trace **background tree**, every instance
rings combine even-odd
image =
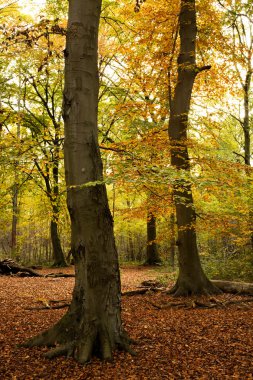
[[[201,71],[209,68],[207,67],[198,68],[196,64],[196,55],[195,51],[197,27],[196,22],[195,0],[182,0],[181,5],[179,19],[180,50],[178,58],[178,76],[174,94],[171,104],[170,110],[169,133],[171,149],[171,164],[177,170],[179,174],[183,171],[190,172],[190,163],[187,145],[187,136],[188,118],[193,85],[196,75]],[[214,293],[218,291],[207,278],[201,266],[197,247],[196,228],[196,214],[194,206],[191,185],[188,180],[183,178],[176,180],[173,186],[173,197],[175,202],[177,223],[178,227],[178,240],[177,242],[179,254],[179,275],[175,286],[172,290],[176,296],[180,295]]]
[[[51,217],[50,228],[55,266],[65,266],[66,263],[61,245],[58,228],[59,218],[61,205],[60,200],[60,175],[62,166],[63,128],[61,117],[61,96],[63,83],[62,72],[62,35],[64,35],[64,29],[54,22],[50,23],[49,20],[41,19],[37,25],[21,25],[13,28],[12,32],[6,31],[19,48],[19,52],[23,58],[12,64],[13,76],[18,75],[20,84],[18,88],[18,97],[16,101],[16,87],[12,84],[8,102],[18,122],[18,136],[20,140],[20,128],[26,129],[18,154],[20,156],[26,151],[25,158],[31,165],[29,178],[42,188],[45,192],[51,205]],[[38,175],[42,179],[38,181]]]
[[[237,156],[242,158],[246,166],[246,174],[249,178],[250,182],[251,172],[250,168],[252,161],[252,124],[252,105],[251,96],[252,92],[251,87],[253,71],[253,58],[252,54],[253,48],[253,4],[250,2],[240,3],[242,2],[235,2],[234,4],[230,5],[225,2],[219,2],[225,11],[226,21],[232,32],[232,43],[230,55],[234,65],[234,70],[236,74],[237,80],[240,87],[242,100],[237,115],[232,110],[230,115],[243,131],[243,141],[241,147],[239,146],[239,151],[234,152]],[[253,250],[252,205],[251,198],[249,200],[249,224],[251,247]]]
[[[138,194],[143,194],[143,204],[146,208],[147,234],[146,251],[149,257],[143,258],[150,264],[154,264],[159,261],[157,243],[162,236],[157,234],[158,239],[154,239],[155,228],[154,219],[156,215],[158,227],[163,217],[159,208],[160,181],[165,182],[157,175],[157,189],[154,185],[155,171],[151,168],[157,165],[163,170],[168,162],[165,156],[162,162],[162,152],[160,144],[161,139],[167,140],[166,130],[166,121],[168,117],[166,88],[167,78],[167,68],[172,55],[171,51],[174,41],[176,25],[174,17],[177,9],[175,2],[147,2],[140,13],[133,13],[132,1],[126,1],[124,8],[120,7],[118,11],[118,21],[108,38],[112,40],[109,46],[111,57],[110,65],[115,75],[109,77],[110,81],[111,95],[115,94],[114,103],[110,103],[110,109],[109,118],[114,113],[115,124],[107,131],[108,140],[102,139],[103,147],[106,143],[108,151],[119,152],[121,163],[117,161],[117,167],[113,166],[116,178],[121,177],[119,182],[125,182],[125,187],[129,186]],[[102,54],[106,49],[106,43],[103,35]],[[102,103],[103,117],[105,121],[106,113]],[[171,17],[165,16],[168,11]],[[151,196],[152,193],[158,194],[158,196]],[[110,165],[114,165],[112,159]]]

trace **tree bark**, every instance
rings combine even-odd
[[[250,101],[252,77],[253,73],[252,58],[253,35],[252,30],[248,23],[251,23],[252,11],[248,11],[248,6],[246,2],[243,6],[241,10],[239,11],[234,3],[229,12],[233,37],[232,55],[235,59],[234,63],[237,74],[243,93],[243,105],[244,117],[240,118],[240,111],[238,117],[233,117],[238,121],[243,132],[244,141],[243,142],[243,148],[244,152],[243,157],[245,165],[245,173],[251,183],[251,161],[252,157],[251,146],[251,137],[252,133],[251,120],[251,101]],[[251,250],[253,250],[253,214],[252,195],[249,199],[249,238],[251,246]],[[248,13],[248,20],[241,16],[243,13]],[[246,37],[245,30],[248,33]],[[240,153],[239,156],[243,156]],[[242,68],[244,65],[244,70]],[[244,76],[244,71],[246,75]]]
[[[156,218],[153,213],[149,211],[147,217],[147,239],[146,260],[146,264],[149,265],[156,265],[156,264],[161,262],[161,260],[158,253],[158,249],[156,241]]]
[[[59,235],[58,226],[60,212],[59,201],[60,203],[59,186],[59,174],[60,152],[59,138],[60,136],[60,126],[58,123],[54,123],[54,128],[55,132],[54,141],[53,168],[52,173],[53,181],[52,192],[50,195],[53,213],[53,217],[51,221],[51,237],[53,249],[54,262],[53,266],[59,267],[63,267],[67,266],[67,264],[62,247]]]
[[[244,134],[244,157],[245,165],[250,166],[251,166],[251,153],[250,148],[251,148],[250,127],[250,89],[252,73],[251,62],[251,56],[249,59],[249,65],[248,69],[243,86],[244,96],[244,117],[242,125]]]
[[[149,190],[147,193],[147,235],[146,256],[146,260],[145,264],[148,265],[155,265],[162,262],[160,258],[156,238],[157,240],[156,233],[157,232],[156,225],[156,216],[154,210],[155,195]]]
[[[175,267],[176,246],[176,241],[175,222],[175,215],[173,210],[170,216],[170,221],[169,225],[170,229],[170,254],[169,259],[172,270],[174,271]]]
[[[58,175],[59,160],[54,154],[53,163],[53,176],[52,180],[54,185],[52,187],[49,174],[50,173],[48,164],[46,164],[46,173],[44,173],[39,164],[35,159],[35,164],[38,170],[44,181],[46,189],[46,194],[50,202],[52,209],[52,218],[50,224],[50,233],[53,252],[53,266],[58,267],[63,267],[67,266],[64,254],[62,248],[58,230],[59,210],[59,187],[58,180],[59,182]]]
[[[219,280],[212,280],[212,282],[213,284],[224,292],[227,293],[245,295],[253,295],[253,284],[251,283],[239,282],[235,282]]]
[[[53,267],[66,267],[67,265],[60,241],[58,229],[58,225],[57,221],[53,218],[50,223],[50,227],[51,239],[53,250],[53,254],[54,260]]]
[[[178,76],[174,94],[171,104],[170,110],[169,131],[168,129],[171,147],[171,164],[177,170],[179,175],[183,171],[190,174],[190,164],[187,143],[187,131],[191,97],[196,74],[206,68],[198,68],[196,64],[196,55],[195,50],[197,29],[196,22],[196,17],[195,0],[181,0],[181,6],[179,20],[180,50],[178,58]],[[178,296],[184,295],[217,293],[218,289],[208,280],[201,266],[198,252],[196,234],[196,215],[193,200],[191,183],[184,179],[178,179],[173,186],[173,197],[175,204],[178,229],[178,240],[177,242],[179,254],[179,275],[175,286],[171,292]]]
[[[63,114],[65,123],[65,161],[66,181],[68,190],[67,197],[68,207],[71,219],[71,249],[74,257],[76,278],[72,301],[69,310],[58,323],[49,330],[27,342],[26,346],[43,345],[59,345],[47,354],[49,358],[63,354],[72,355],[81,363],[87,363],[93,354],[99,354],[104,360],[111,360],[113,351],[118,347],[129,350],[129,339],[123,331],[121,320],[121,304],[120,279],[117,253],[113,233],[113,220],[109,209],[105,185],[102,182],[102,163],[98,147],[97,124],[98,90],[97,52],[99,19],[101,10],[101,0],[69,0],[69,15],[67,37],[67,43],[65,51],[65,81]]]
[[[246,174],[250,182],[251,178],[251,173],[249,169],[251,166],[251,148],[250,113],[250,91],[252,74],[251,59],[251,54],[248,58],[248,68],[245,80],[243,87],[244,95],[244,118],[242,124],[244,135],[244,159],[246,167]],[[253,251],[253,214],[252,203],[250,200],[249,205],[249,222],[250,238],[251,248]]]
[[[11,256],[19,261],[19,257],[15,257],[17,256],[17,235],[18,217],[19,209],[18,204],[19,186],[17,181],[17,177],[16,168],[15,166],[15,181],[12,188],[12,220],[11,239]]]

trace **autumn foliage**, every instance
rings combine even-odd
[[[115,224],[116,239],[121,259],[145,261],[147,212],[152,211],[157,220],[156,242],[163,260],[169,260],[171,243],[176,236],[176,225],[170,226],[174,209],[171,189],[178,176],[170,164],[170,149],[167,131],[169,116],[169,105],[175,89],[177,60],[179,45],[178,27],[179,1],[143,1],[139,12],[135,12],[133,1],[114,2],[106,0],[103,7],[100,26],[99,49],[100,92],[99,99],[99,140],[104,162],[104,172]],[[61,244],[66,256],[69,252],[69,219],[65,204],[65,191],[62,149],[64,136],[61,115],[62,71],[63,67],[66,21],[66,6],[55,1],[36,15],[27,13],[16,5],[2,3],[1,14],[5,20],[1,27],[1,133],[0,199],[1,253],[3,257],[13,255],[25,263],[32,262],[43,263],[53,261],[49,230],[50,219],[57,219]],[[210,65],[211,69],[196,77],[193,92],[187,144],[190,156],[191,172],[179,174],[191,182],[196,210],[199,251],[205,266],[212,276],[239,277],[252,278],[251,261],[252,170],[248,152],[252,153],[252,110],[251,74],[252,70],[252,4],[227,1],[214,2],[202,0],[197,3],[198,30],[196,50],[198,66]],[[53,172],[57,166],[59,171],[57,182]],[[46,186],[45,177],[49,179],[51,192]]]

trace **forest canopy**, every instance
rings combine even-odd
[[[176,92],[178,56],[180,52],[179,22],[178,18],[180,2],[169,0],[149,0],[137,3],[137,8],[132,0],[113,1],[103,0],[99,34],[98,60],[99,82],[98,140],[103,162],[103,173],[114,223],[116,243],[121,261],[160,263],[164,262],[176,271],[178,229],[173,188],[177,183],[188,183],[194,199],[198,252],[208,277],[252,280],[252,251],[253,243],[252,220],[253,197],[252,168],[252,84],[253,6],[250,1],[217,0],[213,1],[199,0],[197,4],[196,68],[204,68],[194,79],[188,122],[187,141],[182,142],[188,151],[190,169],[175,170],[171,162],[172,145],[168,135],[168,126],[171,113],[171,103]],[[64,58],[68,1],[44,1],[32,8],[28,1],[10,2],[0,1],[1,26],[0,31],[0,151],[0,209],[0,258],[10,257],[26,265],[37,264],[65,265],[71,258],[70,245],[70,220],[66,205],[66,189],[63,158],[64,128],[62,105],[64,82]]]

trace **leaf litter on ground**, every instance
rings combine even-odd
[[[197,297],[175,299],[164,292],[148,292],[130,297],[122,297],[122,312],[124,327],[137,344],[133,347],[138,356],[132,356],[123,352],[116,352],[112,363],[103,363],[96,357],[87,366],[81,366],[73,358],[60,357],[51,361],[43,357],[48,348],[21,348],[17,346],[28,338],[46,329],[57,321],[67,310],[48,307],[43,310],[38,309],[28,310],[33,306],[38,306],[38,301],[50,305],[57,301],[70,301],[74,282],[72,277],[62,278],[41,277],[35,278],[9,277],[0,276],[0,316],[1,320],[0,341],[0,371],[2,380],[18,380],[55,379],[80,380],[84,379],[123,380],[204,379],[226,380],[235,379],[245,380],[253,378],[253,303],[243,301],[248,297],[242,296],[221,295],[215,297],[215,301],[207,297]],[[162,274],[147,267],[123,267],[122,271],[122,292],[137,290],[143,281],[155,280]],[[216,302],[219,307],[200,307],[197,303],[208,306],[208,302]],[[180,302],[183,307],[162,306]],[[64,273],[73,273],[73,268],[66,268]],[[50,273],[52,269],[42,269],[42,274]]]

